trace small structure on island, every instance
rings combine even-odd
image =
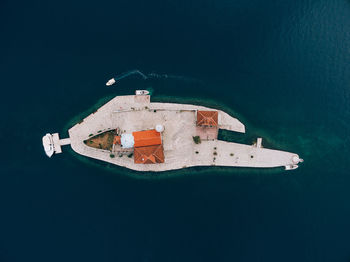
[[[121,145],[122,148],[129,148],[147,146],[153,145],[157,145],[161,144],[161,138],[160,133],[153,129],[154,130],[147,130],[134,132],[131,134],[123,134],[119,137],[118,135],[114,137],[113,143]]]
[[[197,126],[212,127],[218,127],[218,111],[199,111],[198,109],[197,114]]]
[[[158,145],[162,144],[161,137],[160,133],[153,129],[152,130],[148,130],[135,132],[132,133],[133,137],[134,137],[135,143],[134,147],[142,147],[147,146]]]
[[[155,128],[156,131],[160,133],[164,131],[164,126],[160,124],[157,124]]]
[[[122,134],[120,138],[120,143],[123,148],[133,148],[135,143],[135,142],[134,138],[132,134]],[[117,141],[119,140],[117,137]]]
[[[213,140],[217,139],[218,133],[218,111],[202,111],[198,110],[196,116],[196,126],[197,136],[199,136],[201,140]]]
[[[164,155],[161,137],[161,133],[154,129],[151,130],[147,130],[134,132],[131,134],[123,134],[120,136],[115,136],[113,143],[121,145],[122,148],[134,148],[134,163],[139,164],[145,164],[164,163]],[[161,125],[157,125],[158,129],[159,130],[165,129]]]
[[[136,147],[134,150],[134,163],[137,164],[149,164],[164,163],[164,155],[163,146],[161,145],[154,145],[152,146],[140,147]]]

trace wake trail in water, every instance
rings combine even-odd
[[[202,82],[197,79],[183,76],[164,74],[151,73],[147,75],[149,78],[153,78],[170,79],[182,81],[191,82]]]
[[[107,83],[108,87],[109,85],[113,85],[116,82],[128,77],[132,75],[140,75],[144,80],[149,79],[170,79],[180,81],[190,82],[197,83],[201,83],[203,82],[196,79],[188,77],[175,75],[151,73],[147,74],[142,73],[140,70],[132,70],[120,74],[109,81],[113,81],[109,84]]]
[[[147,79],[147,76],[140,71],[138,70],[130,70],[132,71],[128,71],[121,74],[114,78],[116,82],[117,81],[120,80],[129,76],[136,74],[141,75],[141,76],[143,79]]]

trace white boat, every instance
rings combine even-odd
[[[108,81],[106,84],[106,86],[111,86],[112,85],[116,82],[114,78],[113,78],[109,80]]]
[[[293,170],[298,168],[298,165],[294,164],[289,164],[291,165],[287,165],[285,166],[285,170]]]
[[[135,93],[137,95],[148,95],[149,93],[149,91],[145,90],[136,90]]]
[[[52,137],[52,135],[48,133],[44,136],[43,135],[42,141],[45,152],[48,157],[51,157],[54,153],[54,145]]]
[[[298,155],[294,155],[292,158],[292,163],[288,165],[285,166],[285,170],[293,170],[298,168],[298,163],[302,163],[304,160],[300,158],[299,157]]]

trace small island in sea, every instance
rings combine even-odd
[[[287,170],[296,169],[299,163],[303,161],[297,154],[278,150],[267,149],[262,147],[262,138],[257,138],[256,144],[248,145],[218,140],[218,130],[223,129],[237,132],[245,133],[245,126],[237,119],[220,110],[195,105],[172,103],[159,103],[151,102],[149,92],[145,90],[137,90],[135,95],[117,96],[68,130],[69,138],[60,139],[58,133],[46,134],[42,139],[45,152],[49,157],[62,151],[61,147],[70,144],[73,150],[81,155],[138,171],[151,171],[155,172],[179,169],[196,166],[220,166],[266,168],[283,167]]]

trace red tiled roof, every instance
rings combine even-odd
[[[147,164],[164,163],[164,157],[163,146],[161,145],[155,145],[151,146],[139,147],[134,148],[134,163],[137,164]]]
[[[218,111],[197,111],[197,125],[200,126],[218,126]]]
[[[153,129],[154,130],[150,130],[134,132],[132,134],[134,138],[134,143],[135,141],[134,147],[141,147],[155,145],[160,145],[162,144],[161,137],[160,133]]]

